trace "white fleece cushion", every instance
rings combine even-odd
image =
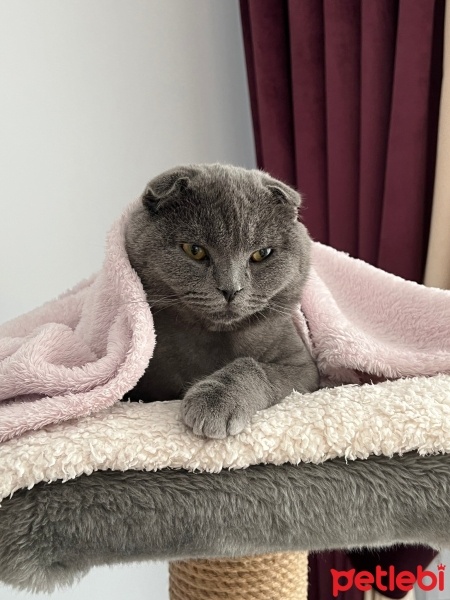
[[[0,445],[0,498],[7,497],[20,488],[30,488],[40,481],[66,480],[98,470],[156,470],[168,467],[217,472],[224,468],[242,468],[261,463],[275,464],[309,462],[318,463],[340,456],[350,459],[365,458],[372,454],[390,456],[414,450],[424,454],[450,451],[450,375],[437,375],[432,377],[419,377],[359,386],[349,385],[322,389],[306,396],[295,391],[281,403],[255,415],[250,425],[239,435],[222,440],[211,440],[197,437],[183,425],[179,415],[179,401],[156,402],[147,404],[119,403],[96,415],[55,425],[14,438]]]

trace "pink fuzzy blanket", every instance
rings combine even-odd
[[[97,412],[112,405],[137,383],[152,356],[155,340],[152,317],[140,280],[129,264],[124,243],[124,227],[135,200],[109,232],[104,263],[100,271],[57,298],[28,313],[0,326],[0,442],[30,430]],[[450,373],[450,292],[429,288],[401,279],[318,243],[312,243],[313,267],[296,318],[299,331],[309,346],[325,379],[340,383],[359,383],[370,380]]]

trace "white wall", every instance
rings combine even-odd
[[[128,202],[138,195],[150,178],[165,169],[183,162],[231,162],[252,168],[255,161],[237,0],[132,0],[39,0],[0,0],[0,323],[16,316],[59,294],[100,267],[106,231]],[[142,565],[134,568],[96,569],[76,588],[54,594],[51,598],[88,600],[102,597],[162,600],[167,597],[166,567]],[[9,600],[29,597],[0,586],[0,600]]]
[[[0,322],[17,315],[51,298],[100,267],[106,230],[127,203],[140,193],[147,181],[162,170],[183,162],[228,162],[254,167],[253,141],[237,0],[222,2],[215,0],[135,0],[128,2],[117,0],[1,0],[0,13]]]

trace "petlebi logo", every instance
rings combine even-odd
[[[422,591],[431,591],[437,587],[440,591],[444,590],[445,582],[445,564],[437,564],[437,573],[429,570],[423,570],[422,566],[417,567],[416,573],[405,570],[396,572],[394,566],[389,566],[387,571],[376,565],[375,574],[368,571],[362,571],[358,572],[354,569],[343,571],[339,571],[335,569],[331,569],[333,597],[337,597],[340,592],[347,591],[354,586],[361,591],[368,591],[372,589],[375,584],[380,591],[392,591],[396,589],[403,591],[410,591],[416,583]]]

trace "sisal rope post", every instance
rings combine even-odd
[[[209,560],[201,559],[182,561],[169,562],[169,582],[170,600],[307,600],[307,588],[308,554],[304,552],[293,552],[291,553],[278,553],[232,559],[226,558]]]

